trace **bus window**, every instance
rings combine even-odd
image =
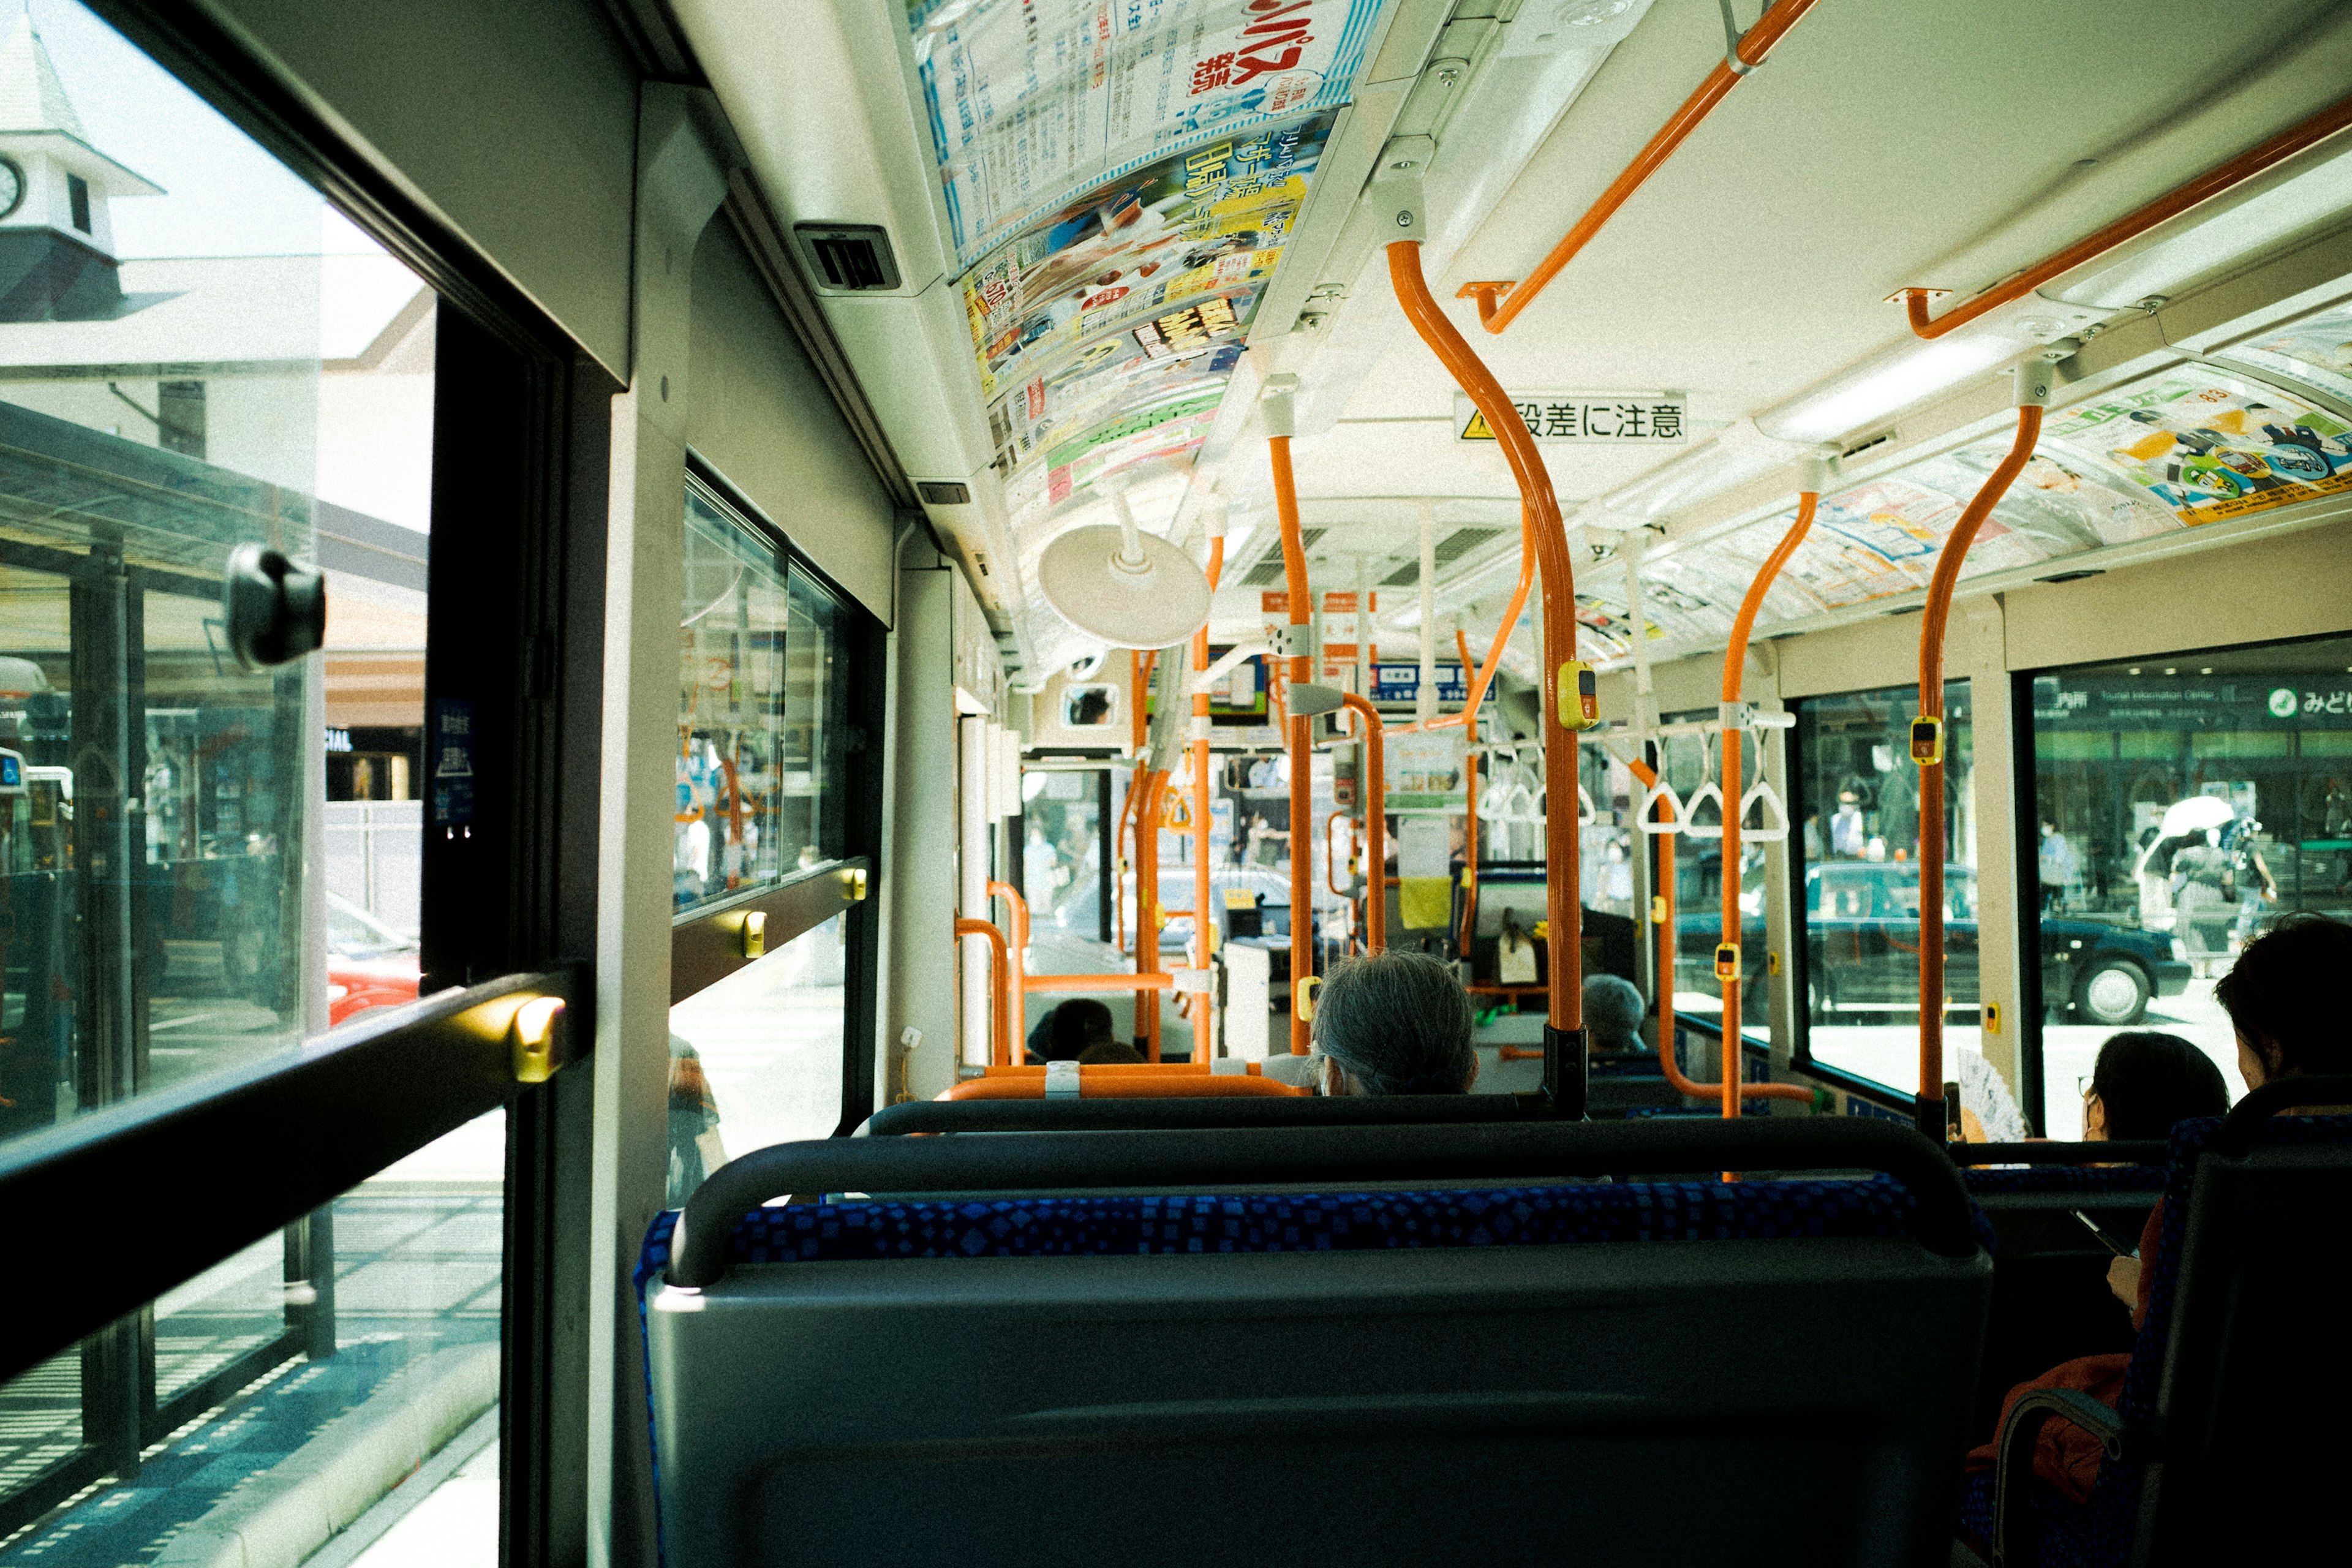
[[[2242,1092],[2231,1026],[2212,1000],[2213,984],[2263,923],[2292,910],[2352,915],[2352,639],[2330,638],[2071,668],[2040,675],[2033,680],[2036,920],[2042,950],[2065,962],[2043,964],[2041,1083],[2049,1136],[2074,1136],[2082,1114],[2074,1079],[2089,1073],[2099,1042],[2126,1025],[2189,1037],[2216,1061],[2234,1095]]]
[[[1916,1078],[1920,915],[1918,769],[1907,752],[1908,728],[1918,706],[1916,686],[1804,700],[1791,736],[1792,805],[1805,898],[1800,1056],[1867,1077],[1907,1094]],[[1977,1049],[1978,961],[1972,795],[1973,749],[1967,681],[1946,686],[1944,739],[1947,842],[1946,899],[1948,1038],[1955,1048]]]

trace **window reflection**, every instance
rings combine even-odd
[[[1921,771],[1908,758],[1908,726],[1919,705],[1916,685],[1809,700],[1800,705],[1792,752],[1799,781],[1797,841],[1801,856],[1801,910],[1805,931],[1805,1035],[1813,1059],[1875,1079],[1905,1093],[1916,1092],[1919,1006]],[[1978,1050],[1979,980],[1972,729],[1968,682],[1948,682],[1945,694],[1945,1005],[1947,1049]]]
[[[2074,1078],[2089,1073],[2099,1042],[2125,1025],[2172,1032],[2191,1040],[2217,1062],[2233,1094],[2242,1091],[2231,1026],[2212,1000],[2212,987],[2252,933],[2288,910],[2352,916],[2352,639],[2336,638],[2062,670],[2036,677],[2032,686],[2039,925],[2043,960],[2043,1089],[2049,1134],[2067,1137],[2081,1125]]]

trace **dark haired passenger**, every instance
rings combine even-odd
[[[2221,1070],[2206,1054],[2181,1037],[2157,1031],[2125,1031],[2110,1037],[2100,1048],[2084,1100],[2084,1119],[2085,1141],[2164,1141],[2181,1120],[2224,1115],[2230,1099]]]
[[[1335,965],[1316,996],[1313,1039],[1322,1058],[1318,1091],[1328,1096],[1467,1093],[1477,1075],[1471,1005],[1452,966],[1422,952],[1389,952],[1346,960]]]
[[[2336,1013],[2343,976],[2352,973],[2352,925],[2316,915],[2285,916],[2249,943],[2215,988],[2215,998],[2231,1016],[2242,1072],[2250,1090],[2279,1079],[2352,1072],[2352,1043]],[[2098,1440],[2070,1423],[2053,1420],[2042,1427],[2034,1452],[2033,1475],[2078,1504],[2088,1500],[2103,1452]],[[2032,1390],[2077,1390],[2112,1407],[2120,1396],[2128,1352],[2077,1358],[2009,1393],[1995,1427],[1996,1437],[2020,1394]],[[2161,1231],[2162,1202],[2148,1215],[2136,1257],[2116,1258],[2109,1268],[2109,1287],[2132,1307],[2135,1331],[2145,1322],[2151,1280],[2141,1261],[2153,1256]],[[1993,1442],[1969,1454],[1969,1469],[1990,1469],[1998,1463]],[[2300,1113],[2346,1111],[2350,1106],[2297,1108]],[[2110,1136],[2121,1136],[2116,1128],[2109,1110]]]
[[[1033,1061],[1082,1061],[1089,1051],[1115,1044],[1114,1019],[1107,1005],[1090,998],[1076,998],[1059,1003],[1032,1027],[1025,1047]]]

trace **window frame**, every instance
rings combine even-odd
[[[833,1135],[847,1136],[878,1108],[875,1038],[879,1001],[879,902],[867,890],[878,888],[881,861],[887,632],[877,616],[793,542],[786,531],[700,455],[688,449],[688,487],[774,550],[781,584],[798,572],[831,600],[838,612],[840,674],[846,684],[847,730],[842,772],[844,853],[786,879],[672,917],[671,1004],[675,1005],[758,960],[745,954],[742,933],[747,914],[764,915],[762,956],[837,916],[846,920],[842,1114]]]
[[[624,389],[528,297],[235,29],[202,8],[151,0],[84,0],[91,9],[419,276],[438,298],[433,508],[444,519],[462,499],[471,550],[434,552],[429,576],[426,704],[454,686],[475,688],[482,718],[505,722],[473,837],[425,844],[425,977],[416,1004],[372,1011],[270,1061],[127,1102],[0,1147],[0,1206],[42,1214],[58,1234],[100,1237],[168,1177],[174,1198],[172,1263],[138,1268],[93,1245],[72,1259],[76,1289],[42,1293],[43,1327],[8,1337],[0,1378],[106,1328],[124,1289],[143,1289],[142,1304],[465,1121],[503,1104],[509,1109],[502,1299],[500,1559],[536,1564],[585,1550],[584,1389],[590,1368],[587,1326],[571,1303],[590,1287],[557,1238],[587,1228],[590,1075],[573,1069],[535,1088],[516,1082],[504,1035],[483,1026],[521,992],[562,995],[575,1058],[594,1039],[589,969],[572,956],[593,952],[611,399]],[[322,1130],[322,1159],[308,1166],[276,1163],[265,1183],[206,1187],[202,1169],[151,1163],[173,1146],[284,1149],[284,1119]],[[443,1059],[452,1070],[418,1073],[419,1059]],[[79,1280],[110,1269],[107,1290]]]
[[[1791,931],[1784,961],[1790,981],[1790,1068],[1872,1104],[1916,1115],[1919,1098],[1855,1071],[1820,1060],[1813,1053],[1809,985],[1811,966],[1810,910],[1806,897],[1807,858],[1802,849],[1802,826],[1813,803],[1810,799],[1810,774],[1804,753],[1804,710],[1811,704],[1902,687],[1860,687],[1785,699],[1784,706],[1794,717],[1785,742],[1786,805],[1791,827],[1792,852],[1784,857]],[[1947,695],[1951,685],[1969,683],[1966,675],[1947,678]],[[1973,728],[1978,706],[1971,696],[1968,721]],[[1987,934],[1979,917],[1978,928],[1980,952]]]

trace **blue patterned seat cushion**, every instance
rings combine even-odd
[[[2186,1235],[2196,1165],[2222,1123],[2217,1117],[2183,1121],[2176,1126],[2168,1152],[2161,1220],[2146,1316],[2137,1334],[2117,1408],[2126,1424],[2143,1428],[2152,1426]],[[2049,1568],[2105,1568],[2127,1562],[2135,1531],[2143,1471],[2137,1464],[2104,1462],[2089,1500],[2078,1508],[2056,1497],[2033,1499],[2033,1531],[2040,1551],[2027,1559]],[[2266,1144],[2331,1145],[2352,1143],[2352,1116],[2273,1118],[2264,1128],[2262,1141]]]
[[[1962,1167],[1962,1183],[1973,1196],[2024,1194],[2078,1193],[2088,1202],[2095,1202],[2104,1194],[2140,1192],[2161,1188],[2166,1173],[2159,1167],[2136,1165],[2113,1167],[2046,1165],[2025,1167]]]
[[[761,1207],[742,1216],[730,1238],[730,1264],[962,1258],[1245,1253],[1792,1237],[1886,1237],[1910,1235],[1917,1203],[1907,1188],[1885,1176],[1868,1180],[1605,1184],[1477,1190],[1308,1194],[1007,1198],[948,1202],[861,1202]],[[646,1237],[635,1277],[639,1294],[667,1261],[677,1215],[657,1215]]]

